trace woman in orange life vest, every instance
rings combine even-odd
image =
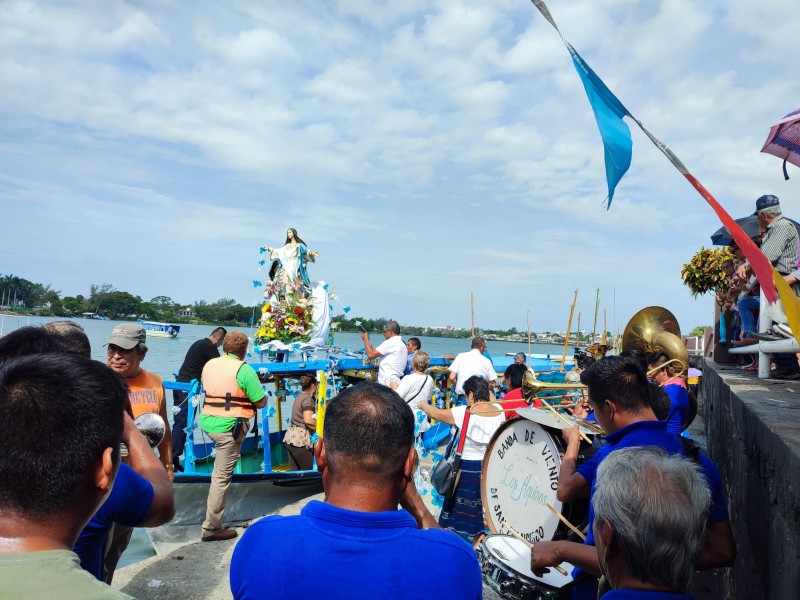
[[[237,536],[236,530],[222,528],[222,517],[225,505],[225,497],[235,467],[241,455],[241,448],[249,428],[249,421],[255,414],[255,409],[265,407],[266,395],[255,370],[243,360],[247,352],[248,338],[243,332],[235,331],[227,334],[223,343],[223,355],[207,362],[203,368],[201,378],[205,393],[205,400],[201,411],[200,422],[202,429],[214,442],[215,456],[207,504],[206,516],[202,526],[202,541],[215,541],[231,539]]]
[[[140,368],[147,352],[146,333],[141,325],[133,323],[125,323],[115,326],[108,342],[107,355],[107,366],[125,378],[130,391],[129,397],[134,419],[145,413],[152,413],[160,415],[166,425],[164,438],[158,446],[160,460],[167,471],[171,481],[174,481],[174,466],[171,462],[172,458],[172,439],[167,417],[164,386],[160,376]]]

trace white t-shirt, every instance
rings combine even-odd
[[[456,393],[460,395],[464,395],[463,384],[469,377],[476,375],[481,376],[489,382],[496,381],[497,377],[494,367],[491,362],[476,349],[470,351],[458,354],[447,370],[456,374],[457,378],[456,389]]]
[[[417,373],[412,373],[403,377],[396,391],[407,403],[412,410],[416,412],[420,401],[424,399],[430,403],[432,396],[433,380],[430,376]],[[426,418],[420,424],[419,432],[423,432],[429,430],[430,424]]]
[[[462,460],[483,460],[488,444],[496,430],[505,423],[505,413],[501,411],[497,416],[484,416],[471,413],[462,455]],[[451,409],[455,424],[461,430],[466,412],[466,406],[458,406]],[[491,405],[499,409],[499,405]]]
[[[379,363],[377,382],[385,385],[389,379],[393,378],[401,381],[406,366],[408,353],[406,345],[398,334],[393,336],[383,341],[376,349],[382,356]]]

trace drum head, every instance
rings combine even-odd
[[[569,575],[564,575],[552,568],[541,577],[534,575],[530,568],[531,556],[531,551],[528,546],[519,540],[507,535],[488,535],[481,544],[492,557],[494,561],[501,563],[516,573],[516,578],[539,590],[560,589],[574,582],[571,573],[574,567],[569,563],[564,563],[560,565]]]
[[[548,502],[556,511],[562,512],[562,503],[557,500],[556,494],[560,465],[560,445],[551,434],[540,425],[527,419],[518,418],[508,421],[499,428],[488,445],[483,464],[482,481],[482,501],[487,522],[492,533],[506,533],[505,522],[531,543],[553,539],[560,522],[557,516],[547,507]]]

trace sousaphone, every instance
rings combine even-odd
[[[682,341],[680,329],[677,319],[670,311],[665,308],[657,306],[651,306],[638,311],[630,320],[624,330],[622,338],[622,351],[637,349],[646,353],[663,352],[669,357],[669,361],[658,367],[670,366],[677,367],[676,374],[686,374],[689,364],[688,352]],[[690,408],[684,430],[688,427],[695,418],[697,411],[697,402],[694,394],[689,392]]]

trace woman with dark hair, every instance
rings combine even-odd
[[[430,405],[427,400],[419,401],[418,408],[434,419],[453,425],[460,429],[463,425],[468,406],[470,414],[462,456],[460,478],[454,494],[451,498],[444,500],[439,520],[440,527],[451,529],[469,541],[476,543],[482,538],[484,531],[484,524],[481,495],[481,479],[482,463],[488,444],[496,430],[505,422],[505,414],[500,406],[489,402],[489,388],[487,380],[473,375],[464,382],[463,387],[466,397],[467,406],[457,406],[450,409],[439,409]]]
[[[310,375],[303,375],[300,379],[302,391],[295,399],[291,412],[291,424],[287,430],[283,440],[289,454],[289,462],[291,470],[309,470],[313,468],[314,457],[311,436],[316,431],[316,420],[315,416],[316,408],[316,395],[318,384],[316,378]]]

